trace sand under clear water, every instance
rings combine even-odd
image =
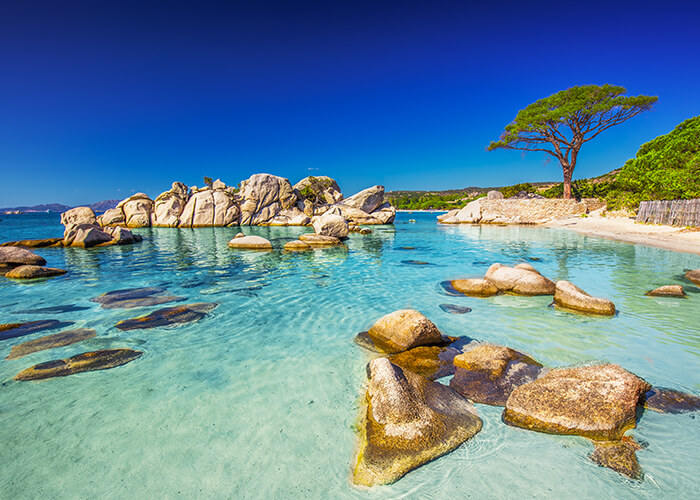
[[[96,339],[14,360],[0,360],[1,498],[305,498],[694,498],[700,490],[700,428],[696,416],[644,413],[632,435],[647,447],[637,454],[646,475],[644,482],[631,481],[588,460],[593,445],[586,439],[542,434],[505,426],[500,419],[501,409],[477,404],[484,430],[455,451],[412,472],[393,485],[369,489],[353,487],[349,480],[356,440],[354,429],[366,382],[365,371],[368,355],[353,343],[353,337],[389,311],[411,307],[423,312],[446,334],[467,336],[517,348],[552,367],[597,360],[617,363],[654,384],[700,394],[700,290],[682,279],[683,269],[700,268],[700,256],[582,236],[561,229],[520,227],[437,226],[434,214],[399,214],[396,226],[375,227],[371,236],[350,235],[346,250],[332,249],[297,254],[233,251],[226,245],[239,228],[143,229],[143,244],[99,249],[37,249],[50,266],[68,269],[68,275],[31,284],[0,279],[0,324],[53,318],[98,330]],[[614,319],[579,316],[549,308],[551,297],[502,296],[486,299],[447,296],[438,283],[446,279],[481,276],[492,262],[529,262],[551,279],[569,279],[593,295],[612,298],[620,312]],[[201,321],[181,326],[121,332],[114,323],[163,306],[135,310],[103,309],[89,299],[109,290],[158,285],[193,302],[216,302],[221,305]],[[118,368],[35,382],[13,382],[14,374],[34,364],[91,350],[124,346],[145,352],[141,358]],[[61,235],[62,229],[55,214],[1,216],[1,241]],[[246,228],[244,232],[268,237],[277,248],[308,228]],[[688,299],[646,298],[644,291],[674,283],[686,285]],[[52,315],[15,312],[69,304],[88,309]],[[0,342],[2,359],[17,344],[54,331]],[[439,308],[445,303],[471,307],[469,314],[448,314]]]

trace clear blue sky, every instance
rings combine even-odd
[[[73,1],[1,1],[0,12],[0,207],[53,202],[71,205],[127,196],[134,190],[155,196],[176,180],[201,185],[204,174],[234,184],[254,173],[267,171],[295,181],[310,174],[336,177],[346,195],[378,182],[390,189],[439,189],[510,184],[525,181],[561,180],[561,168],[538,153],[484,150],[523,106],[572,85],[610,83],[627,87],[629,94],[659,95],[655,109],[610,130],[584,146],[574,178],[598,175],[621,166],[644,142],[670,130],[682,120],[700,114],[700,7],[698,2],[560,2],[552,3],[491,1],[477,7],[465,1],[387,2],[340,1],[234,2]]]

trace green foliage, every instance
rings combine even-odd
[[[419,192],[413,192],[407,193],[405,192],[395,196],[387,194],[388,201],[397,209],[410,210],[450,210],[462,208],[468,203],[479,197],[485,196],[482,192],[475,196],[471,196],[466,192],[459,192],[446,194]]]
[[[501,188],[499,191],[503,194],[505,198],[509,198],[517,194],[522,191],[525,191],[529,193],[533,193],[537,191],[532,184],[528,183],[523,183]]]
[[[210,177],[204,176],[203,180],[204,184],[210,187],[211,187],[213,183],[213,179]]]
[[[307,185],[298,192],[302,199],[307,199],[314,203],[323,203],[325,200],[322,193],[327,189],[333,186],[333,180],[326,178],[322,178],[309,176]]]

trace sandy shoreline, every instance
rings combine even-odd
[[[568,229],[583,235],[599,237],[631,243],[657,247],[679,252],[691,253],[700,255],[700,231],[690,231],[679,227],[645,224],[639,224],[630,218],[575,217],[549,222],[543,226],[548,227]]]

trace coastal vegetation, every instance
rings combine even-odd
[[[654,96],[624,96],[626,88],[606,84],[601,86],[595,85],[575,86],[534,102],[519,112],[513,122],[508,125],[498,141],[491,142],[487,149],[491,151],[495,149],[509,149],[547,153],[559,161],[563,171],[563,197],[567,199],[572,198],[571,182],[580,149],[584,143],[589,141],[604,131],[650,109],[658,98]]]

